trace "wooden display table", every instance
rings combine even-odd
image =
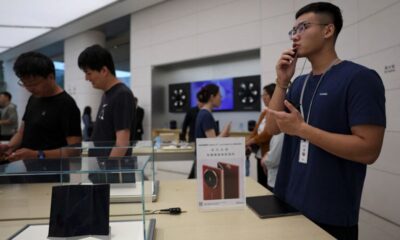
[[[180,215],[152,215],[147,217],[156,218],[156,239],[163,240],[195,240],[206,239],[210,240],[223,239],[237,240],[250,239],[254,240],[277,239],[335,239],[305,217],[301,215],[266,219],[261,219],[247,207],[237,210],[228,210],[208,212],[201,212],[197,206],[196,180],[177,180],[175,181],[161,181],[158,202],[146,203],[146,209],[153,210],[174,207],[180,207],[187,212]],[[5,239],[27,224],[36,223],[47,223],[50,209],[50,195],[51,189],[49,184],[26,184],[24,185],[16,185],[0,186],[0,219],[0,239]],[[140,204],[111,204],[111,220],[136,219],[131,214],[140,212]],[[252,179],[246,178],[246,196],[253,196],[269,194],[271,193]]]

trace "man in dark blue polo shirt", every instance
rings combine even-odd
[[[276,66],[277,84],[268,112],[267,129],[274,134],[284,132],[285,136],[280,166],[274,191],[276,195],[298,209],[305,215],[338,239],[358,239],[358,220],[361,196],[366,172],[366,165],[374,163],[380,153],[386,125],[385,108],[385,91],[382,81],[376,72],[353,62],[339,60],[335,50],[335,42],[343,24],[341,12],[338,7],[330,3],[319,2],[310,4],[297,11],[294,27],[289,33],[294,46],[283,52]],[[307,58],[311,63],[312,69],[310,73],[296,77],[290,86],[290,81],[294,74],[297,58]]]

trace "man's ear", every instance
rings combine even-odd
[[[47,75],[46,80],[55,80],[55,75],[52,73],[51,73]]]
[[[109,73],[109,71],[107,67],[105,66],[104,66],[100,69],[100,73],[104,76],[108,75]]]
[[[326,39],[329,38],[334,37],[334,34],[336,30],[334,24],[328,24],[325,28],[324,36]]]

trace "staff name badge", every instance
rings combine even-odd
[[[300,143],[299,160],[300,163],[307,164],[308,157],[309,141],[305,140],[301,140]]]

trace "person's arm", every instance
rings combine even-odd
[[[2,119],[4,120],[0,120],[0,125],[9,125],[13,124],[13,120],[9,119]]]
[[[189,114],[190,115],[191,115],[189,111],[188,111],[185,116],[182,126],[182,128],[180,136],[180,140],[182,140],[186,141],[186,137],[187,129],[189,125],[190,121],[191,122]]]
[[[126,155],[127,149],[130,145],[130,129],[124,129],[116,132],[116,141],[115,146],[112,150],[109,156],[112,157],[122,157]]]
[[[21,145],[24,132],[24,122],[22,122],[20,127],[17,132],[10,140],[8,144],[1,144],[0,146],[0,150],[2,154],[10,155],[12,152],[19,148],[20,144]]]
[[[13,161],[27,159],[35,159],[39,157],[39,152],[40,151],[27,148],[21,148],[14,151],[12,152],[6,160]],[[71,150],[63,148],[56,148],[58,149],[44,150],[43,151],[45,158],[50,159],[58,159],[62,157],[73,156],[79,156],[80,152],[80,151],[72,149]],[[70,136],[66,138],[66,139],[68,146],[73,146],[81,143],[81,137],[79,136]],[[22,136],[21,139],[22,141]]]
[[[385,129],[383,126],[373,125],[359,125],[351,127],[352,134],[343,134],[333,133],[316,128],[306,123],[297,109],[287,101],[284,103],[290,112],[288,113],[280,111],[269,110],[270,115],[274,117],[279,128],[285,133],[290,135],[294,135],[307,140],[311,143],[336,156],[356,162],[366,164],[371,164],[375,162],[379,155],[382,146]]]
[[[264,109],[261,113],[257,122],[253,130],[249,136],[247,137],[246,142],[246,146],[249,146],[256,143],[255,141],[255,137],[258,135],[258,129],[260,125],[266,114],[266,109]]]
[[[263,165],[264,163],[267,168],[274,168],[278,166],[280,161],[282,150],[284,135],[285,134],[281,133],[277,135],[276,135],[271,139],[270,144],[270,148],[269,150],[263,158]]]
[[[267,126],[265,126],[262,132],[254,137],[254,139],[253,137],[254,143],[259,144],[268,143],[271,139],[272,136],[268,131],[266,127]]]
[[[207,138],[224,137],[228,137],[229,135],[231,126],[231,122],[229,122],[229,123],[225,125],[221,133],[217,136],[215,130],[212,128],[209,129],[205,131],[205,134]]]
[[[281,56],[277,63],[276,68],[277,77],[276,82],[276,87],[270,102],[268,108],[277,111],[283,111],[285,107],[283,103],[285,99],[287,90],[290,84],[290,82],[294,74],[297,61],[297,58],[293,49],[289,49],[284,51]],[[268,111],[267,116],[268,120],[266,124],[267,131],[272,135],[275,135],[281,132],[275,120],[274,114],[271,116]]]
[[[15,108],[15,107],[10,106],[7,111],[8,117],[9,118],[0,120],[0,125],[9,125],[16,124],[18,121],[18,117],[17,112]]]
[[[205,134],[207,138],[213,138],[217,137],[216,133],[214,129],[209,129],[205,131]]]
[[[221,132],[218,136],[219,137],[229,137],[230,133],[231,126],[231,122],[227,123],[229,124],[226,124]]]

